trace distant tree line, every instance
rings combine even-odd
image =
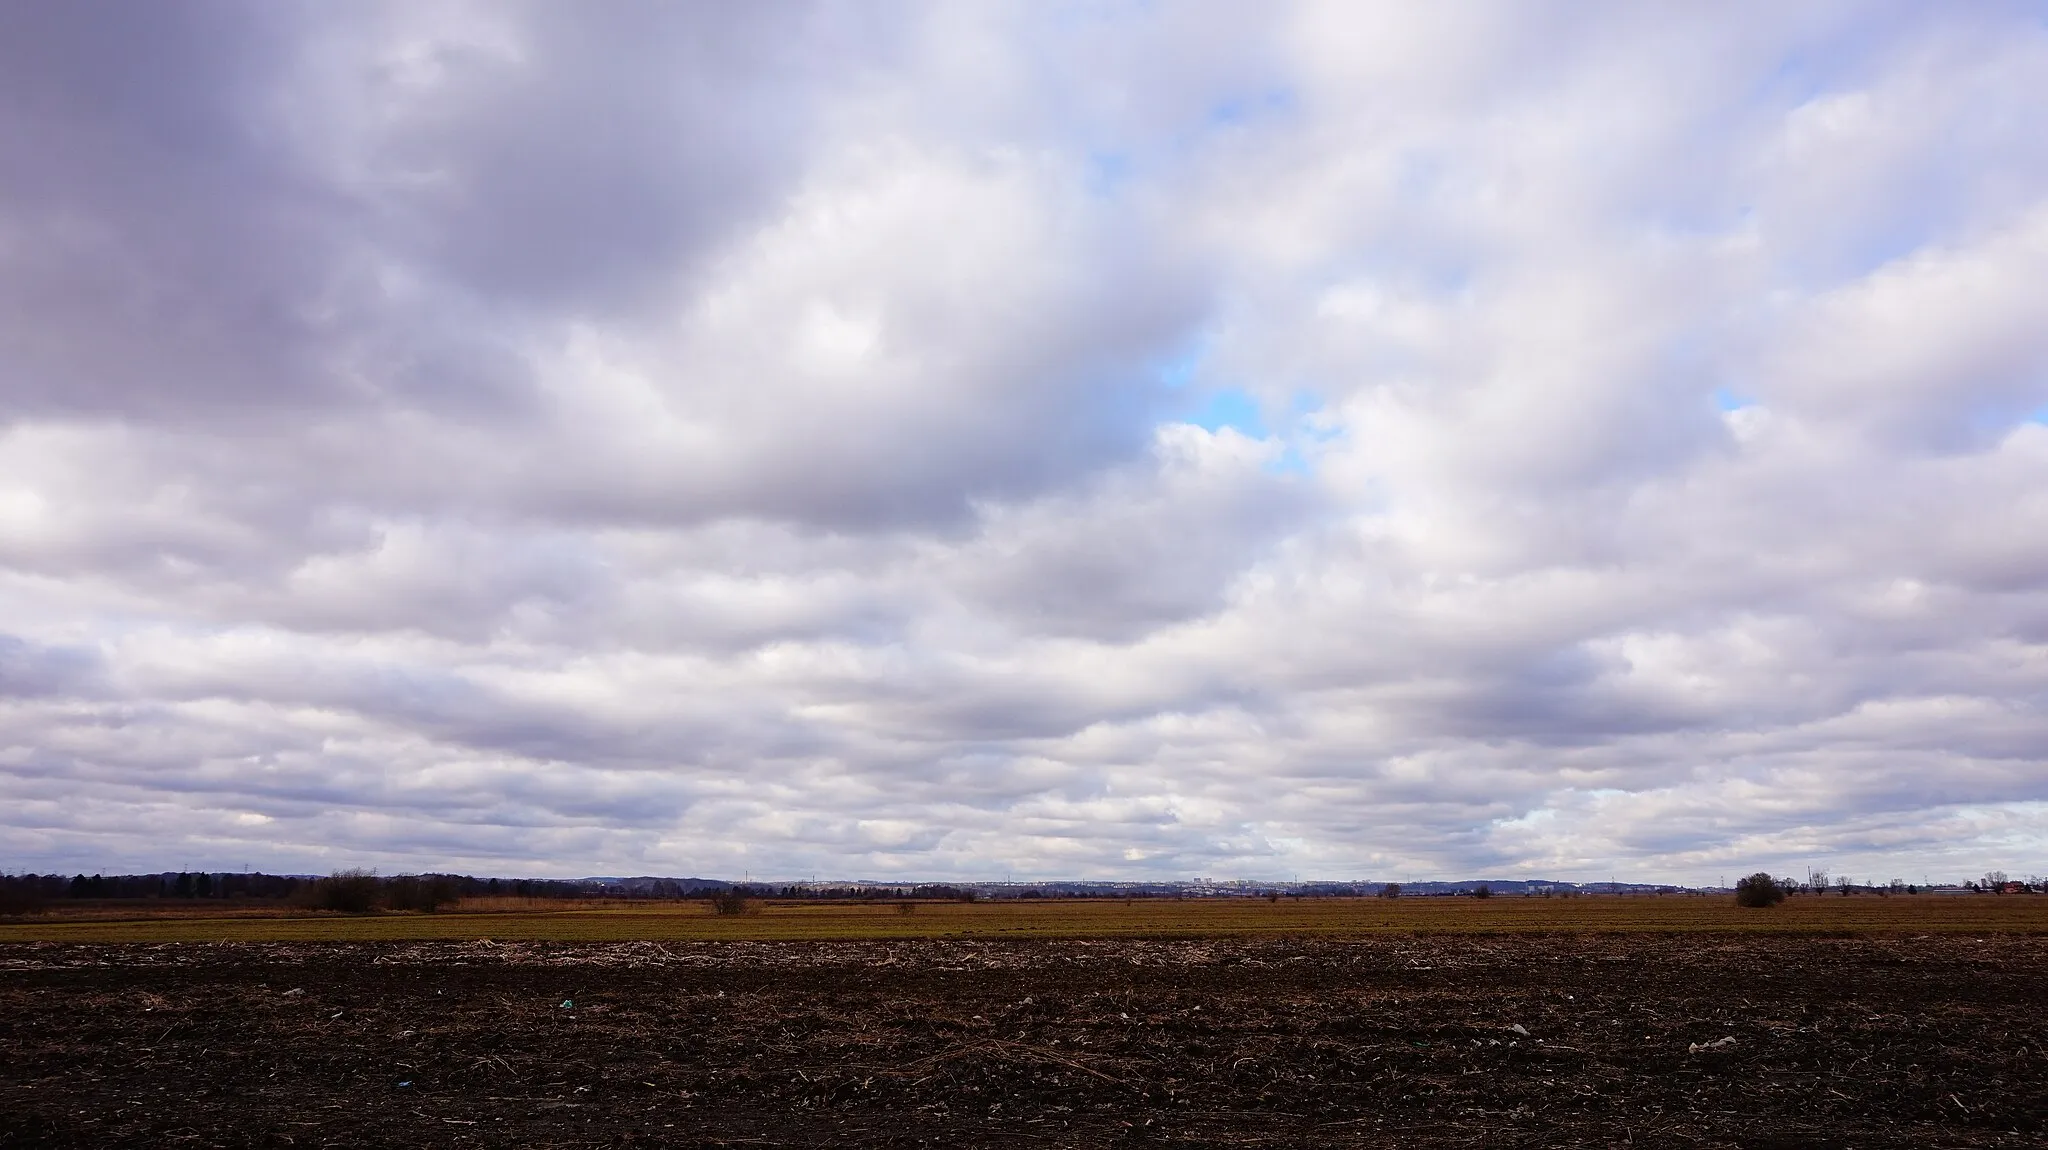
[[[36,875],[0,876],[0,889],[32,895],[40,900],[77,899],[224,899],[241,898],[288,899],[304,879],[248,872],[167,872],[159,874],[133,875]]]
[[[585,881],[483,878],[448,873],[378,877],[368,872],[347,871],[324,877],[279,875],[256,872],[164,872],[159,874],[87,875],[34,874],[0,875],[0,906],[42,905],[69,900],[253,900],[288,902],[305,897],[307,891],[350,879],[362,886],[365,879],[377,888],[379,901],[394,900],[407,906],[429,901],[441,904],[465,898],[496,896],[550,899],[617,898],[695,898],[732,884],[689,884],[668,880],[636,886]]]
[[[972,888],[946,884],[916,884],[820,888],[686,879],[576,880],[489,878],[450,874],[378,876],[369,871],[347,870],[324,876],[275,875],[258,872],[170,872],[136,875],[34,874],[0,875],[0,915],[20,915],[74,901],[254,901],[355,913],[377,910],[432,911],[473,898],[692,900],[734,895],[740,900],[767,898],[975,901],[980,895]]]
[[[975,901],[980,898],[1111,897],[1122,899],[1188,896],[1170,889],[1089,888],[1082,884],[1049,884],[1044,887],[979,889],[955,884],[906,884],[829,886],[734,883],[722,880],[657,878],[569,880],[489,878],[449,874],[378,876],[366,871],[346,871],[323,877],[204,871],[121,875],[0,874],[0,915],[18,916],[72,901],[254,901],[347,911],[385,909],[429,912],[471,898],[709,900],[736,892],[741,900],[770,898],[878,901]],[[1776,896],[1758,906],[1795,896],[1920,894],[1922,887],[1895,878],[1883,883],[1859,883],[1816,867],[1803,878],[1758,873],[1743,880],[1737,893],[1765,899],[1766,885]],[[1424,894],[1484,897],[1503,893],[1487,884],[1387,884],[1379,886],[1306,883],[1285,893],[1290,897],[1378,895],[1386,899]],[[2018,879],[1993,869],[1980,878],[1940,889],[1995,894],[2048,893],[2048,884],[2037,874]],[[1572,884],[1515,884],[1523,897],[1577,897],[1583,891]],[[1279,897],[1279,891],[1248,888],[1232,892],[1235,897]],[[1629,893],[1675,893],[1675,889],[1644,887]]]
[[[1922,887],[1897,878],[1881,883],[1857,883],[1847,875],[1832,875],[1824,868],[1810,868],[1805,878],[1772,876],[1767,872],[1757,872],[1738,881],[1735,890],[1737,904],[1753,907],[1769,907],[1797,894],[1806,896],[1867,894],[1881,897],[1922,894]],[[1994,894],[2048,893],[2048,882],[2035,875],[2016,880],[2002,871],[1992,870],[1979,879],[1969,880],[1957,887],[1938,888],[1930,886],[1928,890],[1965,890],[1973,893]]]
[[[0,915],[20,915],[69,902],[212,901],[258,901],[320,909],[357,910],[384,909],[430,911],[465,899],[500,895],[531,898],[566,899],[610,897],[689,897],[697,893],[678,887],[671,893],[612,890],[601,884],[554,880],[504,879],[445,874],[378,876],[366,871],[343,871],[324,877],[275,875],[258,872],[169,872],[139,875],[32,874],[0,875]]]

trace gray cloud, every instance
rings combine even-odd
[[[2034,290],[2048,261],[2048,150],[2037,139],[2048,39],[2023,8],[1666,12],[1291,5],[1253,23],[1230,8],[691,7],[411,4],[350,9],[208,4],[5,6],[0,22],[0,815],[11,868],[376,865],[564,873],[1265,875],[1630,874],[1686,880],[1823,861],[1864,876],[2024,869],[2048,841],[2040,717],[2048,696],[2048,320]]]

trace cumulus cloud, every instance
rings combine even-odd
[[[1872,877],[2022,869],[2047,841],[2048,492],[2048,149],[2037,140],[2048,34],[2025,8],[1428,8],[1301,2],[1250,18],[1230,6],[788,5],[761,10],[441,3],[314,9],[239,4],[7,6],[0,19],[0,825],[15,869],[442,867],[501,873],[1417,877],[1482,874],[1681,879],[1818,862]]]

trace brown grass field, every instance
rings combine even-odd
[[[565,902],[501,899],[432,914],[335,915],[270,907],[194,909],[191,904],[66,910],[0,924],[0,943],[295,942],[473,940],[580,942],[950,939],[1280,937],[1330,938],[1431,934],[1762,933],[1818,935],[2048,934],[2048,896],[1797,897],[1770,909],[1740,909],[1727,897],[1649,896],[1571,898],[1242,899],[1028,900],[972,903],[924,902],[905,914],[895,902],[765,900],[741,916],[720,916],[700,902]]]

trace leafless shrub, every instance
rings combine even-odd
[[[432,913],[442,906],[459,902],[459,889],[452,877],[440,875],[396,876],[384,884],[385,903],[393,910],[410,910]]]
[[[301,904],[310,908],[357,914],[368,913],[376,909],[381,891],[380,884],[373,871],[357,869],[335,871],[327,878],[315,880],[301,887],[295,897]]]
[[[1783,887],[1766,872],[1758,872],[1739,880],[1736,886],[1736,901],[1739,906],[1760,908],[1774,906],[1785,898],[1786,893]]]

